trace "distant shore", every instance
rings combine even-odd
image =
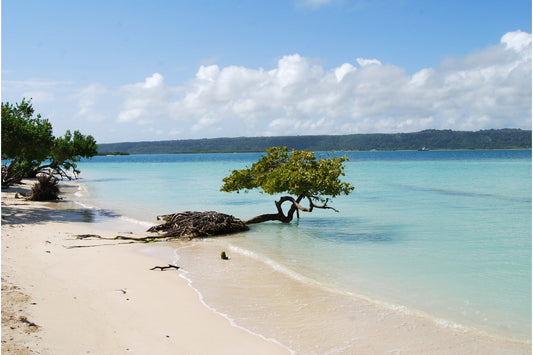
[[[103,229],[101,225],[84,221],[80,214],[60,208],[62,203],[30,202],[15,198],[15,194],[29,188],[27,184],[2,191],[2,351],[32,351],[44,354],[100,353],[209,354],[265,354],[290,353],[285,347],[232,325],[229,320],[207,308],[177,270],[158,271],[149,269],[166,262],[141,249],[154,247],[110,241],[78,240],[74,237],[79,234],[97,234],[108,238],[131,231],[133,236],[146,234],[141,230],[123,230],[119,232]],[[354,307],[355,318],[346,318],[347,328],[342,323],[330,325],[353,331],[354,342],[338,353],[392,353],[485,354],[490,353],[531,354],[531,345],[481,336],[448,327],[442,327],[418,317],[381,308],[361,299]],[[289,324],[293,313],[306,317],[309,324],[316,324],[312,313],[306,315],[290,308],[284,316]],[[244,269],[250,261],[239,257],[227,264],[228,268]],[[302,339],[311,349],[318,338],[303,334]],[[308,301],[323,313],[322,304],[311,296]],[[301,292],[288,280],[297,297],[304,297],[308,291]],[[269,282],[266,278],[280,279],[270,272],[257,282]],[[319,336],[324,330],[315,329]],[[255,292],[265,292],[262,287]]]
[[[107,143],[98,144],[98,150],[102,155],[106,152],[119,152],[123,154],[171,154],[194,153],[228,153],[261,152],[270,147],[277,146],[285,146],[291,149],[314,151],[370,151],[421,150],[425,148],[429,150],[486,149],[531,149],[532,134],[531,130],[511,129],[493,129],[477,131],[427,130],[411,133],[334,135],[294,136],[215,138],[133,142]]]

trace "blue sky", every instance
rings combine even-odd
[[[385,132],[407,132],[430,128],[468,130],[511,127],[530,129],[531,125],[531,1],[327,0],[245,1],[114,1],[41,1],[3,0],[2,5],[2,101],[16,102],[32,96],[35,109],[52,122],[56,135],[77,128],[103,142],[243,136]]]

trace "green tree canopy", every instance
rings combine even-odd
[[[341,181],[340,177],[345,175],[343,162],[347,161],[347,157],[317,159],[314,153],[306,151],[294,150],[290,153],[286,147],[273,147],[266,150],[267,154],[262,156],[259,161],[244,169],[232,171],[231,175],[223,179],[224,184],[220,191],[231,192],[247,191],[258,188],[262,193],[275,194],[288,194],[293,196],[282,196],[279,201],[275,201],[278,213],[258,216],[246,221],[246,223],[257,223],[272,220],[278,220],[284,222],[290,222],[295,212],[301,211],[310,212],[315,208],[334,209],[326,205],[328,201],[327,196],[333,198],[343,194],[347,195],[355,189],[351,184]],[[290,202],[291,206],[286,215],[280,206],[285,202]],[[309,207],[304,207],[301,203],[302,199],[308,199]],[[320,201],[321,205],[316,204],[315,201]]]
[[[23,99],[21,103],[13,105],[8,102],[1,104],[2,140],[1,144],[2,152],[2,158],[11,160],[9,164],[2,167],[2,185],[9,185],[20,182],[21,178],[34,176],[45,169],[50,169],[52,173],[70,178],[66,171],[72,170],[75,177],[79,172],[75,164],[83,157],[90,158],[98,152],[96,142],[92,136],[84,136],[78,130],[72,134],[68,130],[64,137],[54,137],[52,133],[52,124],[46,119],[42,119],[40,114],[34,115],[34,110],[30,102]]]
[[[53,144],[52,126],[47,119],[42,119],[40,114],[33,118],[34,110],[30,102],[23,99],[21,103],[16,105],[12,105],[8,102],[1,105],[2,140],[1,144],[2,152],[2,157],[14,159],[18,158],[22,160],[36,160],[40,161],[45,160]]]

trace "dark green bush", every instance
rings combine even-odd
[[[58,183],[58,179],[52,175],[44,174],[40,174],[37,178],[37,182],[33,186],[30,194],[29,195],[28,199],[34,201],[43,201],[58,200],[60,199],[59,194],[60,193]]]

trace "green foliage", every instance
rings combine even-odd
[[[348,195],[354,188],[351,184],[341,181],[340,177],[345,175],[343,163],[348,157],[322,159],[317,160],[313,152],[294,150],[290,153],[286,147],[273,147],[266,150],[267,154],[262,156],[258,162],[254,163],[251,167],[240,170],[234,170],[231,175],[223,179],[224,184],[220,190],[227,192],[256,189],[268,194],[287,193],[291,195],[310,197],[324,201],[323,196],[335,197],[341,194]]]
[[[34,117],[34,110],[30,102],[23,99],[21,103],[14,105],[8,103],[2,103],[2,144],[2,158],[12,159],[9,165],[2,167],[2,185],[8,185],[19,182],[22,178],[34,176],[45,169],[50,169],[52,173],[71,178],[65,171],[72,170],[74,174],[79,173],[75,163],[83,157],[89,158],[95,155],[97,151],[96,142],[92,136],[84,136],[77,130],[73,134],[69,131],[62,137],[54,137],[52,133],[52,126],[48,120],[42,119],[39,114]]]
[[[39,114],[33,119],[34,110],[30,102],[23,99],[21,103],[15,106],[8,103],[2,103],[1,112],[2,134],[2,140],[1,144],[2,152],[2,157],[12,159],[18,158],[22,161],[43,161],[48,155],[53,143],[52,126],[47,119],[42,119]]]
[[[474,132],[468,131],[432,130],[410,133],[386,134],[317,135],[311,136],[255,137],[221,138],[142,142],[109,143],[99,145],[99,151],[121,151],[133,154],[201,153],[216,152],[261,152],[271,146],[286,146],[290,149],[313,151],[328,151],[335,150],[340,151],[363,150],[416,150],[425,146],[429,149],[505,149],[511,148],[531,149],[531,130],[511,129],[500,129],[498,130],[483,130]]]
[[[68,129],[64,136],[55,138],[53,146],[50,152],[50,156],[51,164],[48,165],[59,173],[58,169],[63,168],[67,170],[72,170],[75,174],[79,173],[76,163],[82,159],[80,158],[89,158],[97,154],[97,147],[96,142],[92,136],[85,136],[78,131],[74,131],[73,135]]]

